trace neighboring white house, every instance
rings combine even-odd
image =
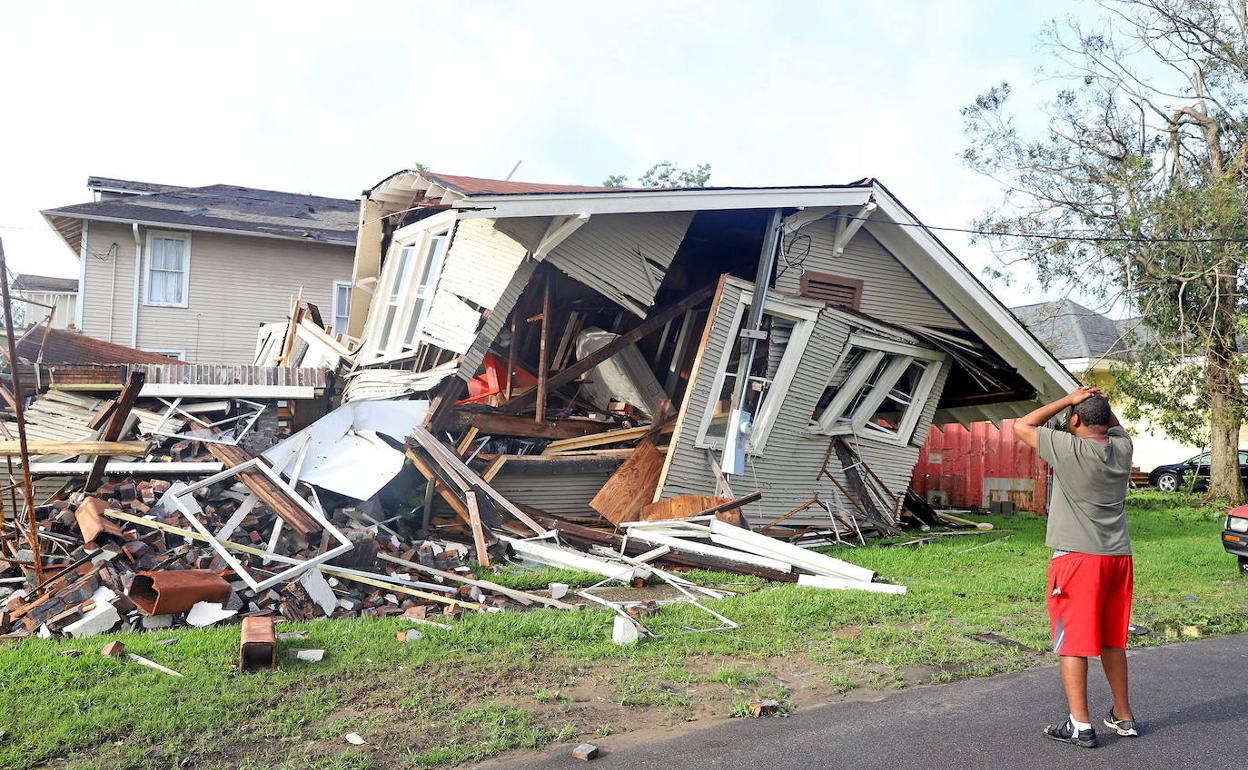
[[[26,299],[31,302],[16,301],[12,303],[15,325],[19,327],[27,327],[41,323],[51,315],[53,329],[76,329],[78,279],[22,274],[15,277],[11,285],[13,297]]]
[[[75,326],[91,337],[197,363],[249,364],[253,361],[256,332],[261,324],[285,319],[293,294],[319,307],[325,324],[345,333],[359,205],[357,201],[224,185],[191,188],[93,177],[88,182],[94,201],[42,211],[45,218],[81,260]]]

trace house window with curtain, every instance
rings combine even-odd
[[[333,285],[332,304],[332,331],[335,335],[347,333],[351,293],[351,282],[345,281],[334,281]]]
[[[147,245],[145,305],[186,307],[188,303],[190,250],[190,238],[188,234],[153,232],[148,235]]]

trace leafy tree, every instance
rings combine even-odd
[[[1248,246],[1248,0],[1101,0],[1102,17],[1091,30],[1070,19],[1046,27],[1040,40],[1054,62],[1051,74],[1059,85],[1044,109],[1045,126],[1030,135],[1015,125],[1008,109],[1010,85],[993,87],[962,111],[969,144],[963,155],[968,166],[1000,182],[1004,199],[977,224],[994,244],[1033,266],[1044,287],[1069,286],[1107,303],[1125,302],[1140,313],[1140,331],[1147,336],[1141,353],[1118,369],[1118,388],[1132,399],[1134,409],[1189,440],[1207,438],[1213,454],[1209,495],[1239,501],[1243,498],[1237,456],[1239,430],[1246,413],[1240,378],[1246,365],[1235,338],[1243,330],[1245,264]]]
[[[700,164],[690,169],[682,169],[669,161],[664,161],[654,165],[641,175],[638,181],[639,187],[656,188],[685,188],[706,186],[711,176],[711,164]],[[607,187],[624,187],[628,185],[628,176],[612,174],[602,184]]]

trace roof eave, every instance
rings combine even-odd
[[[863,205],[872,194],[872,187],[865,185],[820,187],[732,188],[574,193],[531,193],[504,195],[474,195],[452,202],[452,207],[464,218],[496,218],[585,214],[638,213],[711,210],[796,208],[822,206],[844,206]]]
[[[123,224],[138,224],[142,226],[159,228],[178,231],[207,232],[290,241],[308,244],[316,244],[354,248],[354,238],[350,241],[332,241],[307,238],[291,235],[285,235],[261,231],[243,230],[210,226],[201,226],[136,218],[125,218],[86,214],[75,212],[67,212],[54,209],[40,212],[59,233],[61,228],[54,222],[53,218],[107,222]],[[74,244],[62,232],[62,236],[74,251],[78,254],[78,246]]]

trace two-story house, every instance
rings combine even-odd
[[[320,307],[325,322],[345,332],[359,207],[358,201],[224,185],[184,187],[93,177],[87,181],[94,200],[42,211],[45,218],[80,259],[80,271],[75,326],[91,337],[197,363],[250,364],[253,360],[257,328],[264,323],[286,318],[292,296],[302,291],[303,299]]]

